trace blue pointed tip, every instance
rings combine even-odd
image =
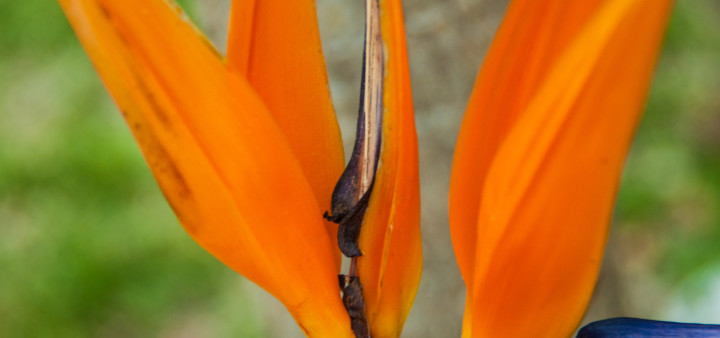
[[[613,338],[630,337],[634,338],[655,337],[720,337],[720,325],[695,324],[670,322],[620,317],[593,322],[582,328],[577,334],[577,338]]]

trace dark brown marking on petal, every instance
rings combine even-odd
[[[148,135],[146,131],[147,141],[147,148],[145,152],[145,157],[150,167],[154,169],[154,173],[161,188],[161,191],[170,205],[177,217],[189,233],[195,233],[195,229],[192,222],[186,222],[181,205],[189,203],[194,203],[194,195],[186,179],[171,157],[162,145],[155,139],[154,135]]]
[[[155,95],[150,92],[145,92],[147,100],[151,107],[151,111],[157,116],[159,122],[163,124],[165,128],[170,128],[171,124],[170,120],[165,112],[162,108],[157,101]],[[142,89],[145,90],[145,86],[141,86]]]
[[[152,156],[153,160],[148,162],[155,167],[159,175],[166,175],[172,178],[176,185],[169,189],[164,190],[172,190],[173,196],[174,198],[187,199],[192,199],[192,194],[188,184],[181,172],[172,161],[166,151],[158,145],[154,150],[154,154],[147,154]]]
[[[188,203],[193,203],[194,196],[185,178],[182,173],[172,160],[167,151],[157,141],[152,135],[149,135],[149,147],[145,149],[145,157],[148,164],[153,170],[162,193],[179,220],[185,228],[188,233],[195,233],[196,229],[191,222],[187,222],[181,206]]]
[[[164,110],[158,102],[154,93],[149,90],[145,77],[138,73],[138,69],[134,67],[130,67],[130,69],[133,79],[141,93],[146,99],[147,103],[148,103],[160,122],[166,127],[169,127],[171,124],[170,120]],[[125,35],[122,30],[118,29],[117,25],[110,12],[104,3],[100,2],[97,5],[100,12],[106,19],[115,32],[120,42],[125,45],[127,50],[130,51],[136,50],[129,43]],[[127,116],[123,110],[123,116]]]
[[[109,10],[103,2],[97,2],[97,5],[99,10],[101,14],[106,20],[110,21],[112,17]]]
[[[100,13],[104,18],[112,27],[115,31],[121,43],[128,47],[130,46],[126,37],[121,31],[117,29],[115,22],[116,17],[113,16],[111,12],[104,3],[100,2],[96,4]]]
[[[308,337],[310,336],[309,332],[301,323],[297,322],[297,324],[300,328],[303,333]]]
[[[185,178],[166,150],[149,130],[141,131],[144,124],[132,118],[133,114],[128,113],[126,108],[121,107],[120,113],[134,131],[139,143],[147,145],[143,150],[144,156],[148,164],[153,170],[155,176],[163,194],[179,220],[190,234],[198,231],[191,222],[185,222],[181,204],[192,203],[194,196]],[[129,67],[132,73],[133,79],[140,92],[150,107],[151,112],[155,115],[164,128],[171,129],[172,122],[152,91],[147,87],[147,82],[136,67]],[[126,35],[118,26],[118,18],[113,16],[112,13],[104,2],[95,2],[99,12],[115,32],[119,42],[124,45],[129,54],[123,54],[128,58],[127,62],[133,64],[138,55],[132,53],[137,52],[136,48],[131,45]]]
[[[136,83],[141,93],[145,98],[147,102],[150,107],[151,112],[157,117],[158,121],[162,124],[165,129],[171,129],[172,124],[167,114],[162,107],[158,101],[154,93],[149,90],[145,82],[139,74],[133,72],[133,75],[136,81]]]

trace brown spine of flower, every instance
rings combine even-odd
[[[363,254],[358,246],[358,238],[373,187],[380,155],[382,134],[384,63],[384,49],[381,35],[379,5],[378,0],[366,0],[366,25],[360,105],[355,142],[351,158],[333,192],[331,210],[332,216],[327,211],[323,217],[339,224],[338,233],[338,246],[345,256],[351,257],[349,275],[339,275],[340,288],[343,294],[343,303],[351,320],[351,328],[357,338],[370,338],[369,326],[365,313],[365,306],[360,279],[356,274],[356,259]]]
[[[383,106],[384,54],[380,25],[379,4],[377,0],[366,0],[366,25],[360,105],[355,142],[351,158],[345,170],[341,176],[333,192],[331,208],[331,214],[326,211],[324,218],[339,223],[338,238],[338,246],[346,257],[355,257],[363,255],[356,243],[375,178],[381,149]]]

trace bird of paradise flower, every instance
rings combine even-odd
[[[339,133],[330,102],[313,1],[233,0],[227,58],[223,59],[172,5],[160,0],[58,0],[130,126],[162,190],[188,233],[210,253],[281,300],[307,335],[321,337],[352,336],[349,319],[338,294],[339,252],[335,240],[337,228],[319,216],[329,208],[331,192],[344,166]],[[457,143],[450,190],[450,223],[456,257],[468,289],[462,336],[516,337],[569,336],[577,328],[596,281],[621,168],[642,108],[672,0],[545,1],[513,0],[478,76]],[[358,262],[370,331],[375,338],[399,336],[417,290],[421,268],[417,151],[401,5],[399,0],[381,0],[382,38],[386,46],[383,136],[380,164],[359,241],[363,256]]]
[[[313,1],[233,1],[227,58],[223,59],[173,5],[161,0],[100,1],[86,0],[60,0],[61,5],[104,82],[122,112],[162,190],[185,229],[202,246],[221,261],[259,285],[283,302],[305,333],[311,336],[351,336],[349,319],[339,296],[340,253],[335,242],[337,227],[322,219],[323,210],[329,209],[331,192],[344,166],[340,134],[330,101]],[[365,308],[372,332],[377,336],[398,335],[415,295],[421,271],[417,153],[400,1],[382,2],[382,34],[387,50],[381,164],[359,242],[364,254],[357,264],[358,274],[363,281]]]
[[[622,166],[645,101],[657,56],[673,1],[637,0],[545,1],[517,0],[512,2],[488,54],[476,83],[457,142],[450,187],[450,225],[457,260],[468,290],[463,328],[464,336],[515,337],[559,337],[571,335],[581,320],[597,279]]]

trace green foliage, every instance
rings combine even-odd
[[[143,337],[186,334],[190,336],[235,337],[263,336],[257,316],[243,290],[245,280],[207,254],[184,233],[161,195],[132,137],[108,96],[68,24],[57,3],[39,0],[16,1],[0,0],[0,168],[0,324],[0,337]]]
[[[710,265],[717,265],[720,260],[720,97],[720,5],[717,1],[677,1],[656,75],[645,116],[628,162],[618,204],[616,219],[619,227],[616,231],[630,233],[653,244],[646,263],[653,264],[669,285],[675,284]]]

